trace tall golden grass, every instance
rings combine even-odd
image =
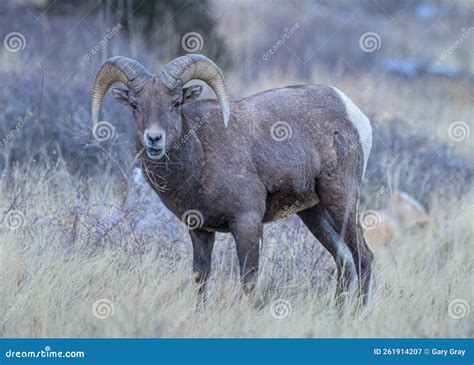
[[[121,230],[129,221],[125,219],[108,231],[93,231],[93,210],[110,211],[118,206],[111,203],[119,192],[116,185],[103,181],[91,186],[85,181],[74,181],[58,166],[46,172],[33,170],[16,174],[17,195],[1,194],[0,205],[6,212],[14,200],[17,207],[5,215],[0,235],[1,268],[0,335],[10,337],[306,337],[463,337],[473,335],[473,324],[467,311],[473,300],[472,283],[474,265],[471,256],[474,225],[474,205],[467,203],[472,195],[450,208],[443,202],[432,201],[431,221],[423,227],[406,230],[390,244],[372,243],[375,252],[374,285],[372,300],[367,308],[359,309],[349,303],[342,316],[336,311],[333,299],[334,269],[326,254],[317,259],[322,253],[320,246],[297,221],[288,218],[277,226],[266,226],[277,238],[267,238],[261,262],[261,282],[257,291],[266,298],[266,305],[259,310],[242,294],[238,280],[233,241],[220,234],[215,252],[208,304],[203,308],[195,308],[195,287],[191,277],[190,243],[185,229],[177,219],[171,218],[164,224],[177,226],[177,238],[166,238],[161,227],[149,227],[147,234]],[[316,260],[307,264],[302,256],[313,255]],[[283,265],[276,262],[282,256],[288,259]],[[272,244],[279,248],[278,255],[272,252]],[[299,247],[299,257],[294,257],[295,247]],[[101,217],[104,228],[107,213]],[[290,230],[295,224],[298,230]]]

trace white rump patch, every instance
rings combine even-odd
[[[332,87],[339,95],[345,106],[346,112],[349,118],[352,123],[356,128],[358,132],[360,141],[362,147],[364,160],[364,164],[363,175],[365,174],[368,158],[371,150],[372,142],[372,130],[369,119],[365,116],[362,112],[345,94],[336,88]]]

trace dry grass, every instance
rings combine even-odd
[[[331,275],[333,268],[325,254],[316,261],[306,262],[304,257],[321,255],[321,249],[300,224],[291,220],[281,223],[279,227],[266,226],[266,232],[277,231],[279,252],[273,252],[272,239],[267,239],[262,261],[260,292],[265,294],[268,304],[261,310],[256,310],[241,292],[236,273],[235,253],[232,240],[221,234],[215,253],[209,304],[197,312],[194,307],[195,293],[191,277],[190,244],[184,228],[175,218],[165,217],[160,228],[149,227],[140,235],[136,229],[123,230],[133,219],[126,218],[109,230],[91,232],[92,210],[106,212],[118,208],[109,204],[117,194],[117,187],[110,183],[88,188],[86,182],[74,183],[60,167],[55,167],[42,178],[36,171],[17,174],[17,192],[22,191],[16,200],[17,212],[25,212],[22,228],[12,230],[4,225],[0,232],[1,268],[0,335],[11,337],[156,337],[449,337],[465,337],[474,335],[472,321],[467,317],[456,319],[449,315],[448,306],[455,298],[473,303],[472,282],[474,265],[470,256],[474,226],[474,205],[464,202],[451,211],[442,208],[434,210],[427,226],[403,232],[401,237],[388,245],[375,244],[375,282],[372,302],[367,309],[357,311],[349,305],[341,318],[335,310],[332,295],[334,281]],[[113,305],[113,315],[101,320],[94,315],[93,304],[105,298]],[[272,316],[272,305],[279,299],[287,300],[292,311],[282,319]],[[12,203],[13,195],[3,193],[0,203],[4,210]],[[164,236],[162,229],[168,225],[175,225],[177,232],[175,237]],[[107,214],[102,214],[101,227],[107,227]],[[107,314],[106,303],[99,314]],[[24,176],[31,177],[24,183]]]

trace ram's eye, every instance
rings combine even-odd
[[[176,108],[182,105],[181,101],[176,101],[173,105],[174,108]]]
[[[132,103],[130,104],[132,108],[134,111],[138,109],[137,105],[134,103]]]

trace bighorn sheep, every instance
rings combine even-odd
[[[187,221],[193,246],[193,274],[201,295],[205,292],[211,266],[211,258],[216,232],[230,232],[235,238],[243,290],[247,294],[252,293],[257,281],[263,225],[290,213],[297,213],[304,223],[334,258],[338,273],[336,297],[352,292],[358,282],[363,303],[368,302],[373,254],[365,240],[358,216],[359,190],[371,148],[372,130],[368,119],[349,98],[335,88],[321,85],[293,86],[265,91],[236,101],[230,101],[222,72],[212,61],[201,55],[190,54],[171,60],[159,74],[150,74],[139,62],[120,56],[112,57],[103,64],[97,75],[92,92],[92,121],[97,124],[103,97],[114,82],[121,82],[129,88],[113,88],[112,93],[116,101],[132,108],[136,126],[136,146],[146,178],[166,206],[179,218]],[[184,87],[192,79],[204,80],[213,90],[219,99],[196,100],[202,92],[202,86]],[[282,135],[281,127],[286,128],[287,135]]]

